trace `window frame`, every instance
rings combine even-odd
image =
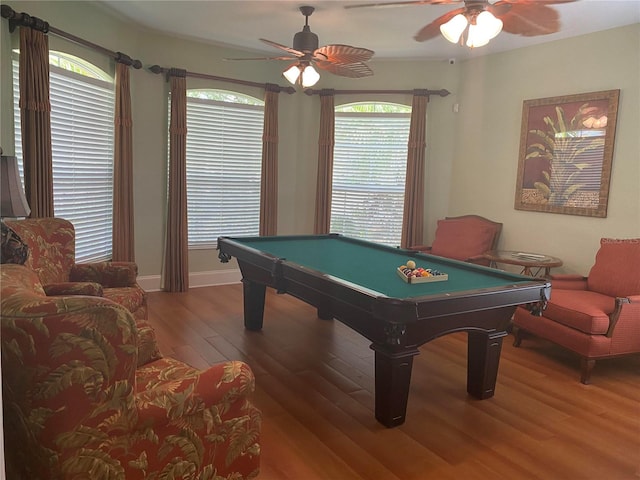
[[[54,209],[55,215],[71,221],[76,232],[76,262],[107,261],[112,258],[114,150],[115,78],[87,60],[59,51],[49,51],[51,119]],[[19,67],[19,52],[14,50],[12,62],[14,105],[15,151],[22,179],[23,173],[18,73]],[[70,90],[57,91],[57,87],[72,86]]]
[[[188,248],[192,250],[217,248],[218,236],[259,235],[260,207],[260,192],[262,169],[262,142],[264,119],[264,101],[245,93],[220,89],[196,88],[187,90],[187,151],[186,156]],[[195,109],[200,109],[198,114],[203,115],[207,109],[212,117],[224,112],[225,117],[217,117],[206,125],[198,124],[198,137],[201,142],[196,144]],[[238,126],[248,128],[251,140],[248,146],[238,135]],[[205,135],[207,127],[218,135]],[[216,153],[205,158],[207,149]],[[203,211],[208,211],[208,219],[203,218]],[[200,202],[207,197],[211,199],[205,204]],[[232,229],[226,230],[232,224]]]
[[[402,104],[376,101],[366,101],[335,106],[334,155],[331,210],[331,231],[353,237],[384,244],[395,246],[400,245],[404,204],[406,169],[411,111],[411,106]],[[371,139],[383,139],[387,129],[395,136],[402,129],[402,136],[390,143],[371,143]],[[354,170],[354,165],[364,168],[368,158],[368,175],[352,175],[350,180],[345,172]],[[360,203],[365,207],[358,217],[353,214],[353,208]],[[365,222],[368,230],[362,232],[355,232]],[[384,164],[385,159],[392,159],[392,166],[387,168]],[[367,125],[365,119],[375,119],[372,125]],[[389,215],[385,210],[389,205],[394,207]],[[348,220],[352,221],[348,229],[344,227]],[[393,181],[387,181],[386,175],[394,177]],[[353,119],[353,125],[348,128],[349,121]],[[340,207],[336,201],[341,195]],[[388,197],[381,202],[381,197]],[[362,181],[366,178],[370,183]]]

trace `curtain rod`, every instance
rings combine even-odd
[[[274,84],[254,82],[211,75],[184,71],[185,76],[204,79],[222,81],[230,83],[275,90],[279,92],[282,91],[291,94],[297,92],[293,86],[283,87]],[[148,68],[153,73],[158,74],[170,72],[173,69],[161,67],[158,65],[154,65]]]
[[[78,44],[98,51],[112,58],[117,62],[130,66],[136,69],[142,68],[142,64],[140,60],[135,60],[121,52],[114,52],[99,45],[93,43],[49,25],[49,23],[39,18],[31,16],[25,13],[18,13],[9,6],[4,4],[1,7],[1,17],[9,19],[9,31],[12,33],[17,26],[25,27],[29,27],[44,33],[50,33],[66,39]]]
[[[344,90],[322,89],[307,89],[303,91],[308,96],[315,95],[320,95],[329,93],[338,94],[413,94],[417,92],[426,95],[436,95],[444,97],[451,93],[446,89],[436,90],[423,89],[411,90]]]

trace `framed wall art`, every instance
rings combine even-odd
[[[606,217],[619,97],[620,90],[596,92],[523,101],[521,134],[515,200],[515,209],[522,210],[599,217]]]

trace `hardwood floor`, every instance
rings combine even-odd
[[[640,480],[640,356],[597,362],[589,387],[579,383],[579,357],[541,340],[527,338],[519,349],[512,346],[513,337],[505,337],[495,397],[478,401],[466,395],[466,334],[447,335],[422,346],[414,361],[406,424],[389,430],[376,422],[373,413],[373,353],[367,340],[337,321],[318,320],[315,309],[287,295],[267,294],[263,332],[244,331],[242,289],[240,285],[194,288],[187,293],[173,294],[158,292],[149,293],[150,315],[163,353],[201,368],[226,359],[242,359],[251,366],[257,379],[253,401],[263,412],[261,480],[409,480],[416,479],[453,480],[510,480],[514,479],[575,480]]]

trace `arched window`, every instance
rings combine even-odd
[[[112,249],[113,167],[114,118],[115,96],[113,78],[96,66],[78,57],[55,51],[50,51],[50,86],[54,208],[55,215],[73,222],[76,232],[76,259],[81,262],[111,259]],[[22,156],[19,99],[18,59],[16,54],[13,64],[14,116],[16,139],[15,151],[21,168]]]
[[[187,90],[187,150],[186,154],[187,174],[188,230],[189,246],[197,248],[216,248],[217,238],[222,235],[259,235],[260,191],[264,110],[264,101],[231,90]]]
[[[401,239],[408,140],[411,106],[378,102],[344,104],[335,108],[335,136],[331,216],[331,232],[395,246],[399,245]]]

